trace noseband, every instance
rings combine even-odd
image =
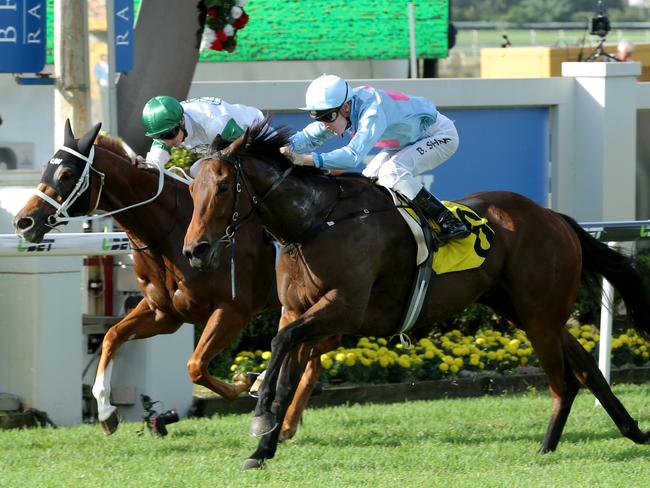
[[[89,190],[90,184],[90,171],[91,169],[99,174],[101,179],[101,184],[95,206],[91,212],[95,210],[97,207],[103,186],[104,174],[92,167],[92,163],[94,159],[95,148],[92,145],[88,157],[66,146],[62,146],[60,149],[86,162],[84,169],[75,186],[63,203],[59,203],[55,200],[43,192],[37,189],[33,190],[34,194],[54,207],[57,212],[47,217],[48,225],[53,227],[58,224],[81,219],[68,216],[68,210],[75,202],[79,197]]]

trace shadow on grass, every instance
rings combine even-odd
[[[609,452],[602,455],[601,459],[607,460],[613,462],[625,462],[631,460],[629,459],[641,458],[645,461],[650,453],[650,446],[646,445],[641,445],[635,444],[628,447],[623,450],[619,450],[615,452]]]
[[[373,430],[366,431],[362,441],[356,436],[339,436],[333,437],[324,432],[322,435],[312,433],[308,434],[303,433],[298,435],[293,442],[298,442],[304,445],[329,446],[334,443],[339,446],[344,447],[374,446],[395,447],[405,444],[417,443],[426,440],[434,439],[436,443],[473,446],[479,444],[489,444],[497,442],[515,443],[520,442],[537,444],[541,445],[545,433],[543,429],[538,433],[507,433],[491,434],[487,431],[483,433],[472,431],[466,435],[445,433],[437,433],[429,431],[415,433],[393,432],[390,436],[384,431]],[[560,451],[563,445],[578,444],[589,442],[621,439],[626,442],[632,442],[625,438],[615,429],[603,431],[568,431],[563,434],[558,447]],[[639,454],[647,457],[648,452],[640,445],[633,445],[640,449]],[[630,451],[635,452],[633,447]]]
[[[439,434],[438,439],[441,443],[460,444],[465,444],[488,443],[497,441],[510,442],[539,442],[541,444],[546,430],[540,430],[540,433],[508,433],[490,434],[489,432],[481,433],[472,432],[471,434],[466,436],[453,434]],[[623,437],[617,430],[600,431],[596,432],[587,430],[575,432],[566,430],[562,435],[560,442],[560,446],[564,443],[574,443],[597,440],[609,440]]]

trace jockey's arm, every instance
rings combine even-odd
[[[147,162],[156,164],[162,168],[164,167],[169,160],[171,156],[171,148],[160,140],[155,140],[152,144],[150,149],[145,158]]]
[[[289,159],[296,165],[305,166],[315,166],[313,157],[311,153],[305,154],[299,154],[292,151],[289,146],[285,146],[280,149],[281,153],[285,155]]]

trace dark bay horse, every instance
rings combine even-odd
[[[187,184],[153,169],[144,169],[134,166],[119,142],[101,135],[93,146],[99,130],[99,124],[77,141],[67,122],[65,137],[66,150],[58,150],[45,169],[38,189],[46,197],[33,196],[16,216],[14,223],[17,234],[31,242],[40,242],[53,227],[66,221],[65,216],[87,216],[97,209],[115,213],[114,217],[128,235],[133,247],[134,269],[143,300],[107,332],[104,338],[93,391],[98,403],[99,418],[106,433],[115,432],[119,422],[116,407],[110,404],[110,379],[114,355],[125,341],[173,333],[185,322],[205,326],[195,350],[187,363],[189,375],[193,382],[204,386],[231,401],[250,387],[251,380],[242,376],[233,384],[225,383],[207,373],[210,361],[236,338],[253,314],[279,306],[274,284],[275,250],[260,225],[245,226],[237,235],[236,272],[236,300],[231,297],[230,252],[223,253],[222,258],[212,270],[198,270],[191,267],[182,253],[182,240],[191,217],[192,203]],[[320,372],[319,357],[311,375],[304,379],[307,384],[315,382]],[[299,418],[298,413],[291,427],[294,432]],[[62,211],[56,209],[68,200]],[[69,198],[77,192],[78,198]]]
[[[304,344],[341,334],[393,336],[399,330],[415,272],[415,243],[406,224],[396,210],[385,210],[392,202],[384,190],[358,175],[334,176],[312,168],[294,167],[279,151],[286,143],[286,134],[269,130],[268,125],[260,124],[222,151],[203,162],[193,185],[194,214],[185,239],[185,252],[195,265],[205,265],[205,259],[218,259],[214,244],[225,234],[233,234],[243,219],[261,222],[286,248],[277,267],[279,294],[288,322],[272,340],[272,353],[253,418],[251,434],[262,436],[257,449],[244,464],[244,468],[257,468],[276,453],[278,431],[306,360]],[[468,196],[460,201],[487,218],[495,234],[491,251],[481,268],[435,276],[429,289],[418,327],[448,318],[478,300],[525,331],[548,378],[552,402],[552,415],[539,452],[555,451],[580,384],[586,386],[596,396],[624,436],[640,444],[649,439],[617,399],[591,356],[564,327],[575,301],[583,273],[594,272],[606,277],[621,293],[633,323],[641,332],[650,332],[650,309],[647,290],[629,259],[591,237],[572,218],[540,206],[522,195],[506,192],[484,192]]]

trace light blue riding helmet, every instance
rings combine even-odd
[[[352,91],[348,83],[343,79],[335,75],[330,75],[324,74],[311,82],[306,92],[306,106],[300,108],[300,110],[313,111],[320,111],[337,108],[341,106],[352,98]]]

